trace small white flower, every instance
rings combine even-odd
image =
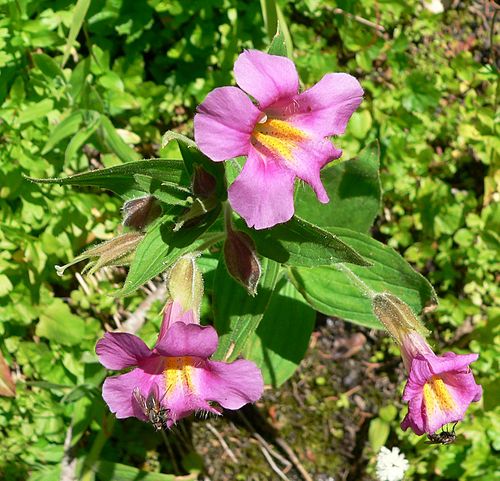
[[[403,478],[405,473],[409,466],[409,464],[403,453],[400,453],[399,447],[393,447],[391,451],[387,447],[382,447],[377,457],[376,471],[377,477],[379,481],[401,481]]]
[[[444,8],[443,3],[439,0],[424,0],[423,4],[424,8],[425,8],[432,13],[437,14],[444,12]]]

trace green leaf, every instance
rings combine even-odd
[[[247,359],[254,361],[262,371],[265,383],[278,387],[292,376],[303,358],[308,347],[310,336],[314,328],[316,315],[314,311],[305,301],[292,284],[283,278],[276,288],[263,318],[256,331],[250,338],[244,350],[243,356]]]
[[[52,79],[58,77],[65,81],[64,73],[61,68],[55,60],[47,55],[42,53],[37,54],[32,54],[32,58],[35,64],[38,68],[47,78]]]
[[[170,182],[161,181],[146,175],[139,174],[135,174],[134,178],[139,188],[144,191],[152,195],[162,202],[172,205],[185,205],[187,201],[187,197],[192,195],[190,190],[177,184]]]
[[[194,227],[184,227],[175,233],[173,229],[175,225],[169,215],[167,220],[161,219],[150,228],[141,242],[138,246],[123,288],[113,295],[120,297],[129,295],[146,282],[167,269],[182,255],[195,251],[203,244],[206,239],[200,237],[216,220],[220,212],[220,207],[208,212]]]
[[[96,480],[101,481],[176,481],[177,477],[175,475],[149,472],[140,470],[134,467],[123,464],[100,460],[93,468],[96,473]],[[195,481],[199,475],[194,474],[193,475],[183,476],[182,481]]]
[[[390,424],[387,422],[379,418],[371,419],[368,434],[368,438],[373,451],[376,453],[379,451],[382,446],[384,446],[388,438],[390,431]]]
[[[287,49],[287,44],[284,32],[280,27],[280,24],[277,24],[277,29],[269,48],[268,51],[269,54],[274,55],[286,57],[290,54]]]
[[[381,200],[381,189],[379,175],[379,147],[377,142],[370,145],[361,152],[358,157],[332,166],[322,171],[321,177],[330,199],[329,204],[319,204],[312,189],[304,188],[297,192],[295,201],[296,215],[305,218],[323,228],[334,227],[343,227],[364,233],[368,232],[379,212]]]
[[[40,316],[40,320],[36,327],[36,335],[58,343],[64,345],[70,346],[80,344],[85,332],[85,322],[78,316],[72,314],[68,306],[60,299],[56,298],[47,306],[45,306]]]
[[[103,141],[110,150],[110,151],[114,153],[124,162],[131,162],[139,160],[139,154],[126,144],[118,134],[112,123],[106,116],[101,116],[101,127],[100,131]]]
[[[264,25],[269,39],[273,39],[269,50],[269,54],[282,55],[271,51],[274,41],[277,35],[278,28],[278,24],[277,9],[276,0],[260,0]],[[286,48],[284,42],[283,43],[283,48]],[[286,57],[286,50],[284,55]]]
[[[247,342],[258,327],[265,313],[269,303],[280,273],[280,266],[276,262],[264,258],[261,263],[262,273],[257,294],[253,297],[248,294],[246,290],[229,275],[221,255],[215,276],[213,291],[213,306],[215,326],[219,335],[219,345],[213,359],[232,361],[237,358]]]
[[[69,163],[71,159],[75,156],[77,152],[97,129],[98,129],[102,121],[102,118],[100,113],[96,111],[84,111],[83,118],[84,125],[80,127],[67,146],[65,153],[65,162]]]
[[[74,134],[78,131],[80,126],[83,121],[84,115],[84,111],[78,110],[73,112],[65,118],[58,124],[54,128],[51,133],[42,151],[42,155],[44,155],[55,147],[60,141],[69,136]]]
[[[371,262],[373,266],[365,267],[346,265],[310,268],[291,268],[290,273],[293,283],[312,307],[325,314],[339,317],[361,325],[376,328],[382,327],[372,311],[370,292],[390,292],[408,304],[416,313],[420,313],[426,305],[437,303],[433,288],[425,278],[418,273],[393,249],[363,234],[340,228],[332,228],[331,231]],[[352,273],[360,279],[367,287],[362,287],[353,280]]]
[[[172,184],[181,185],[186,182],[186,177],[183,162],[179,160],[161,159],[150,159],[131,162],[125,164],[78,174],[64,178],[46,179],[27,178],[31,181],[38,183],[83,186],[94,186],[110,190],[127,198],[131,198],[143,195],[145,191],[141,188],[142,178],[139,184],[134,176],[137,174],[150,177],[161,182],[164,181]]]
[[[40,118],[45,117],[53,110],[54,104],[53,99],[45,98],[39,102],[28,105],[25,109],[20,112],[17,119],[20,125],[31,122]]]
[[[61,65],[63,68],[70,55],[71,50],[85,19],[91,0],[78,0],[75,7],[73,11],[73,16],[68,37],[66,43],[62,60]]]
[[[328,265],[340,262],[347,262],[364,266],[370,265],[358,252],[346,244],[335,235],[295,216],[286,223],[278,225],[270,229],[260,230],[248,229],[242,220],[237,222],[238,226],[245,231],[254,239],[257,250],[261,255],[290,266],[298,266],[311,267],[321,265]]]

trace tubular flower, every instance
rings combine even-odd
[[[477,360],[479,354],[458,355],[449,351],[440,356],[435,354],[422,336],[415,332],[411,332],[405,338],[401,347],[403,358],[409,372],[409,378],[404,390],[403,400],[409,402],[409,410],[401,425],[403,430],[410,428],[418,435],[433,433],[446,424],[462,420],[470,403],[479,401],[482,395],[482,387],[475,382],[474,377],[468,365]]]
[[[165,423],[168,428],[178,420],[196,411],[203,411],[221,414],[220,408],[211,403],[216,403],[224,408],[237,409],[247,403],[258,401],[263,391],[263,381],[261,373],[255,364],[246,360],[237,360],[231,363],[213,361],[208,358],[215,352],[218,342],[218,335],[212,326],[203,327],[195,322],[195,316],[192,311],[184,312],[179,304],[171,300],[165,310],[162,328],[154,349],[149,349],[139,337],[126,333],[106,333],[103,339],[97,341],[96,352],[100,361],[106,368],[116,370],[134,367],[134,369],[124,374],[106,378],[103,387],[103,397],[112,412],[116,413],[117,418],[136,417],[144,421],[151,420],[137,398],[137,392],[146,400],[151,393],[156,393],[156,399],[164,413],[168,413]]]
[[[478,359],[478,354],[457,355],[449,351],[440,356],[436,355],[423,336],[426,330],[407,305],[397,297],[386,292],[374,296],[372,300],[374,312],[377,317],[387,329],[400,347],[405,367],[409,375],[403,394],[403,400],[409,403],[408,412],[401,425],[403,430],[410,428],[418,435],[435,433],[441,427],[449,423],[462,420],[470,403],[479,401],[482,395],[482,388],[475,381],[469,365]]]
[[[267,228],[291,219],[294,212],[293,196],[295,177],[300,178],[312,186],[320,202],[327,203],[329,199],[320,178],[320,169],[332,160],[341,157],[342,151],[334,147],[327,137],[344,133],[348,120],[361,102],[363,91],[358,81],[350,75],[343,73],[326,74],[315,86],[299,94],[299,78],[294,64],[290,59],[251,50],[241,53],[233,67],[238,87],[224,87],[214,89],[199,107],[194,119],[195,139],[200,150],[214,161],[223,161],[239,156],[247,156],[247,160],[241,172],[228,190],[229,201],[234,210],[243,217],[248,225],[257,229]],[[257,100],[255,105],[245,92]]]

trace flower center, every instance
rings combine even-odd
[[[293,161],[293,151],[299,143],[309,138],[304,132],[296,128],[286,121],[273,118],[264,117],[265,121],[261,123],[257,123],[252,134],[252,143],[257,148],[263,148],[275,156],[283,158],[288,161]]]
[[[443,380],[438,377],[434,376],[423,386],[423,394],[426,410],[427,413],[432,415],[436,409],[440,409],[442,411],[452,411],[455,407],[455,403]]]
[[[184,392],[195,393],[193,378],[196,367],[196,358],[189,356],[182,357],[165,357],[164,371],[165,383],[167,393],[175,391],[177,388],[181,388]]]

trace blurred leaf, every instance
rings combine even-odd
[[[173,481],[179,481],[179,478],[171,474],[154,473],[140,470],[131,466],[113,462],[100,460],[94,468],[96,475],[96,479],[99,481]],[[195,472],[195,474],[182,477],[182,481],[196,481],[198,476]]]
[[[42,151],[42,155],[44,155],[55,147],[60,141],[69,136],[75,134],[78,130],[80,126],[83,121],[84,115],[84,111],[80,110],[76,110],[69,115],[65,118],[58,124],[54,127]]]
[[[36,335],[58,343],[62,345],[70,346],[79,344],[84,336],[85,328],[85,323],[81,318],[71,313],[69,306],[56,297],[49,305],[45,307],[40,316],[40,319],[36,327]]]
[[[294,216],[291,220],[286,223],[278,225],[270,229],[260,230],[248,229],[242,220],[237,223],[240,229],[246,231],[253,239],[256,245],[258,253],[285,265],[311,267],[321,265],[328,265],[339,262],[347,262],[359,265],[371,265],[358,252],[346,244],[335,235],[298,217]]]
[[[345,265],[309,268],[294,267],[290,270],[292,281],[312,307],[327,315],[337,316],[355,323],[375,328],[382,327],[373,313],[369,291],[382,292],[387,291],[397,296],[410,306],[415,313],[420,313],[426,305],[436,304],[436,296],[432,287],[426,279],[418,273],[398,254],[391,248],[363,234],[340,228],[329,229],[373,264],[367,268],[354,265]],[[350,275],[351,272],[365,283],[367,288],[363,289],[355,283]]]
[[[387,422],[379,418],[371,419],[368,434],[368,439],[372,448],[373,452],[378,453],[383,445],[384,446],[388,438],[390,430],[390,424]]]
[[[291,283],[286,280],[282,279],[273,293],[268,307],[256,331],[250,338],[243,352],[244,357],[255,362],[261,370],[264,378],[264,382],[278,388],[293,375],[304,356],[308,346],[310,337],[315,324],[316,313],[304,300]]]
[[[33,53],[32,57],[35,64],[40,70],[48,79],[52,79],[58,77],[63,81],[65,81],[64,73],[61,68],[54,59],[47,55],[42,53],[34,54]]]
[[[73,16],[69,32],[64,50],[63,57],[61,62],[61,66],[64,67],[69,57],[71,50],[85,19],[91,0],[78,0],[73,11]]]
[[[237,358],[248,341],[259,325],[267,309],[280,272],[280,266],[276,262],[264,258],[261,263],[262,273],[257,294],[251,297],[245,289],[230,276],[227,270],[222,256],[221,255],[215,276],[213,288],[213,301],[214,323],[219,335],[219,345],[213,359],[231,361]]]
[[[312,223],[324,228],[333,227],[344,227],[367,234],[380,210],[381,196],[381,189],[379,175],[379,147],[377,141],[367,147],[355,158],[322,170],[322,180],[330,199],[329,204],[319,204],[312,189],[304,189],[297,193],[295,204],[297,216],[305,218]]]
[[[54,106],[54,103],[52,99],[46,98],[39,102],[28,105],[24,110],[20,112],[17,120],[21,125],[32,122],[42,117],[46,117],[48,113],[52,111]]]
[[[269,39],[273,39],[273,44],[278,34],[278,26],[277,7],[276,0],[260,0],[263,20],[267,34]],[[283,40],[283,44],[279,47],[275,47],[277,51],[271,51],[273,45],[272,43],[268,53],[272,54],[277,55],[282,55],[282,53],[275,53],[278,51],[282,51],[282,49],[285,49],[285,57],[286,55],[286,48]]]
[[[132,162],[140,159],[140,155],[132,148],[127,145],[118,134],[108,117],[102,115],[101,120],[101,124],[102,138],[105,144],[107,145],[111,152],[115,153],[123,162]]]
[[[102,120],[101,113],[94,111],[83,111],[83,126],[80,126],[77,132],[73,136],[67,146],[65,152],[65,162],[68,164],[78,151],[98,128],[101,124]]]

